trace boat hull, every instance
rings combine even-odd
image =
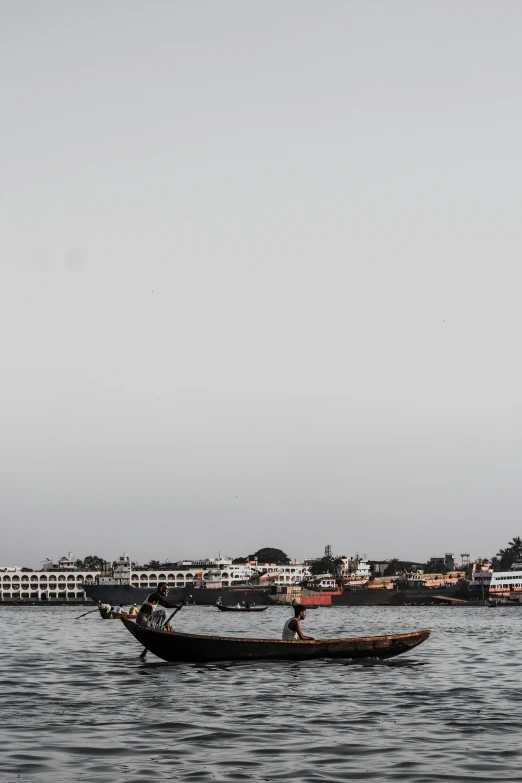
[[[411,588],[397,591],[374,589],[362,589],[346,590],[342,593],[332,595],[331,606],[354,606],[383,605],[387,606],[406,605],[429,605],[436,602],[441,598],[449,598],[458,597],[460,593],[458,588],[453,586],[445,588]]]
[[[170,662],[196,662],[242,660],[307,660],[323,658],[360,659],[388,659],[407,652],[417,646],[429,637],[431,631],[425,630],[416,633],[357,638],[295,641],[208,636],[154,630],[138,626],[134,621],[122,618],[122,622],[130,633],[148,650],[163,660]]]

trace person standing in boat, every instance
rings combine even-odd
[[[301,604],[296,604],[294,607],[295,616],[287,621],[283,629],[282,638],[284,640],[313,640],[313,637],[305,636],[302,631],[301,626],[301,622],[306,618],[306,608]]]
[[[157,609],[158,605],[168,608],[172,608],[176,606],[165,601],[169,591],[168,585],[164,582],[159,584],[156,592],[150,594],[145,602],[140,609],[136,617],[136,624],[142,626],[160,630],[165,627],[168,631],[172,630],[169,623],[166,626],[166,613],[164,609]]]

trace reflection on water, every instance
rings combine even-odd
[[[118,621],[102,621],[96,613],[74,622],[79,609],[39,607],[2,607],[0,613],[4,644],[0,673],[2,772],[6,781],[117,783],[155,783],[159,781],[378,781],[486,781],[494,776],[522,782],[518,715],[522,697],[520,649],[522,611],[447,607],[374,607],[321,609],[309,614],[305,626],[315,638],[380,634],[432,628],[430,640],[403,657],[384,662],[311,661],[307,662],[246,662],[167,665],[149,653],[146,662],[139,661],[140,647]],[[289,610],[277,606],[257,615],[222,614],[209,607],[189,607],[175,617],[177,629],[237,636],[279,637]]]

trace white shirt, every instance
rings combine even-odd
[[[299,638],[298,633],[289,628],[289,624],[296,618],[290,618],[285,624],[282,635],[282,640],[298,640]]]

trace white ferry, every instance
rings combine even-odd
[[[522,563],[514,563],[511,571],[503,572],[494,572],[488,567],[482,568],[474,573],[469,586],[469,591],[475,593],[480,597],[499,598],[507,598],[514,593],[519,593],[522,595]]]

